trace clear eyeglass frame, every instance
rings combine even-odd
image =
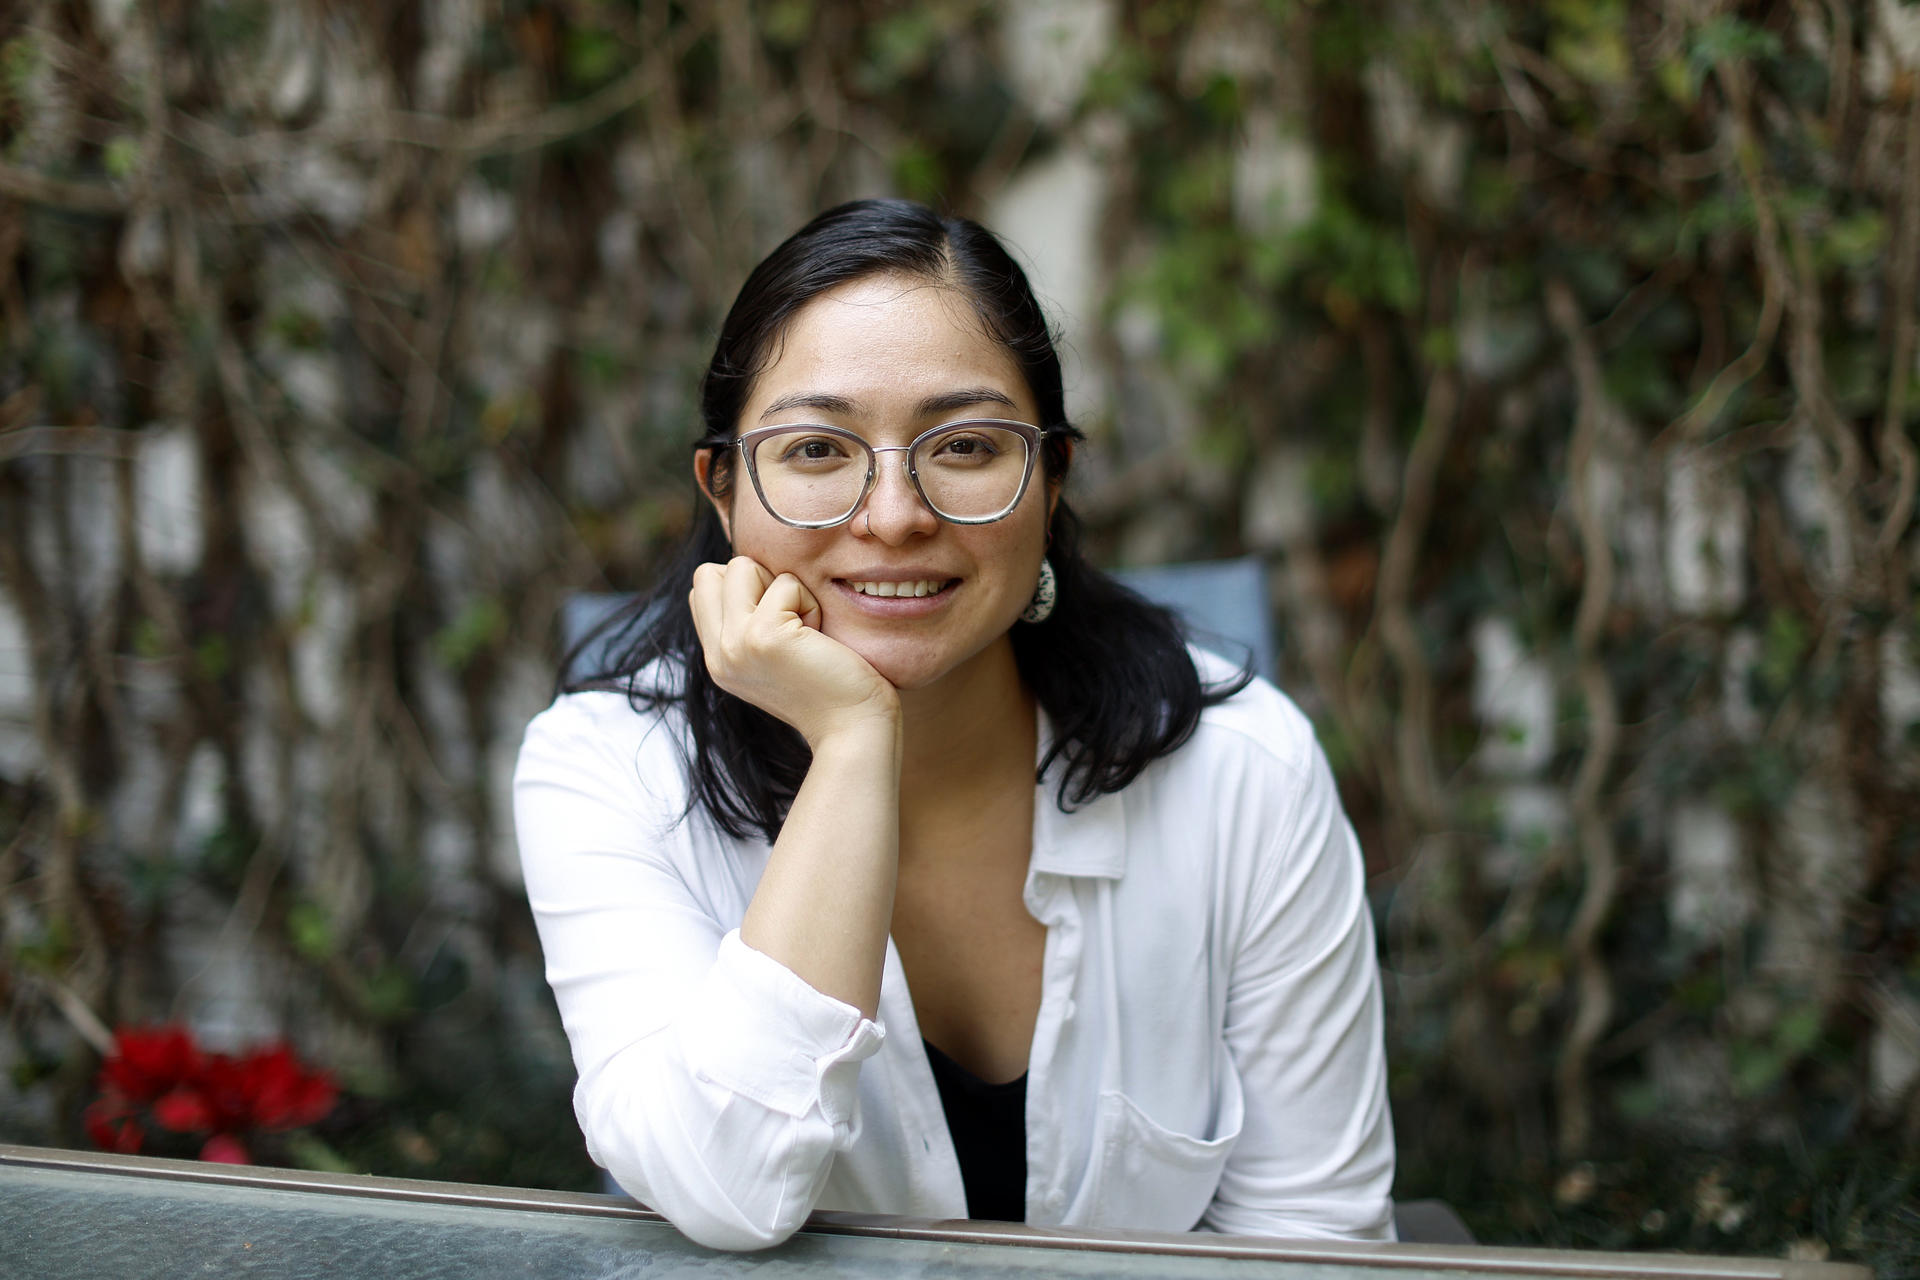
[[[1030,484],[1039,445],[1048,432],[1029,423],[995,418],[964,418],[940,424],[925,430],[905,445],[875,446],[850,429],[825,424],[801,422],[769,425],[742,432],[731,443],[738,451],[763,508],[779,523],[798,529],[826,529],[850,521],[870,495],[877,477],[878,453],[902,453],[907,476],[922,504],[940,520],[959,525],[985,525],[1004,519],[1017,508]],[[768,500],[758,473],[753,446],[763,438],[798,431],[815,432],[850,441],[866,453],[866,474],[860,493],[844,513],[830,520],[800,521],[784,517]],[[1020,482],[1011,500],[997,512],[984,516],[956,517],[943,512],[927,495],[913,460],[915,451],[927,439],[970,426],[994,427],[1012,431],[1025,442],[1025,461]]]

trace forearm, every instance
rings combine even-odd
[[[514,776],[515,817],[530,906],[541,936],[547,971],[580,1075],[575,1105],[591,1151],[629,1188],[703,1243],[726,1248],[762,1247],[785,1237],[810,1211],[836,1156],[858,1138],[858,1069],[881,1045],[881,1031],[847,1003],[821,994],[783,965],[728,934],[748,905],[746,893],[718,863],[728,857],[764,858],[767,850],[721,838],[701,817],[682,814],[680,731],[636,715],[621,695],[592,694],[563,699],[530,726]]]
[[[857,1078],[861,1062],[880,1048],[880,1031],[851,1009],[812,990],[785,967],[728,936],[707,976],[686,994],[670,1024],[610,1059],[583,1070],[574,1104],[591,1153],[629,1192],[665,1215],[692,1238],[715,1248],[752,1249],[777,1244],[798,1227],[816,1204],[835,1155],[850,1148],[858,1133]]]
[[[815,989],[859,1009],[869,1019],[876,1015],[897,871],[901,734],[898,717],[875,717],[817,742],[809,771],[795,799],[740,928],[741,941],[782,964]]]

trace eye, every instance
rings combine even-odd
[[[973,433],[957,433],[940,439],[936,455],[958,459],[984,460],[999,452],[994,443],[982,435]]]
[[[805,436],[784,440],[778,459],[784,463],[823,462],[848,456],[848,445],[838,438],[829,436]]]

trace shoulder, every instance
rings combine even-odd
[[[1338,792],[1310,720],[1286,693],[1257,677],[1231,696],[1204,710],[1190,739],[1150,768],[1126,794],[1128,819],[1144,861],[1165,860],[1171,872],[1187,876],[1201,863],[1211,868],[1206,880],[1229,901],[1240,900],[1293,865],[1319,857],[1328,821],[1341,815]],[[1192,657],[1203,684],[1216,685],[1234,680],[1239,667],[1205,651],[1195,650]]]
[[[1191,757],[1188,764],[1207,770],[1230,765],[1235,773],[1245,771],[1274,780],[1289,777],[1304,782],[1321,756],[1312,723],[1288,695],[1257,675],[1232,696],[1202,711],[1192,739],[1174,755]],[[1204,649],[1189,649],[1202,685],[1213,686],[1230,683],[1239,676],[1240,667]]]
[[[564,693],[529,723],[522,741],[516,772],[517,784],[558,769],[620,782],[639,781],[655,794],[684,796],[685,717],[677,707],[639,704],[624,691],[596,690]]]

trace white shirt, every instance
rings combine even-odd
[[[1390,1240],[1394,1147],[1386,1095],[1380,987],[1360,853],[1308,721],[1282,693],[1259,681],[1203,715],[1194,736],[1123,789],[1067,814],[1056,805],[1057,767],[1038,788],[1025,905],[1048,932],[1026,1093],[1027,1221],[1031,1224]],[[898,955],[888,943],[877,1021],[820,992],[737,935],[771,847],[726,836],[698,809],[686,814],[687,784],[674,740],[684,720],[634,711],[622,693],[565,694],[528,727],[513,791],[527,889],[579,1077],[574,1104],[590,1153],[623,1186],[703,1245],[750,1250],[784,1241],[816,1207],[945,1219],[966,1216],[965,1189]],[[1209,679],[1225,673],[1218,658],[1195,654]]]

